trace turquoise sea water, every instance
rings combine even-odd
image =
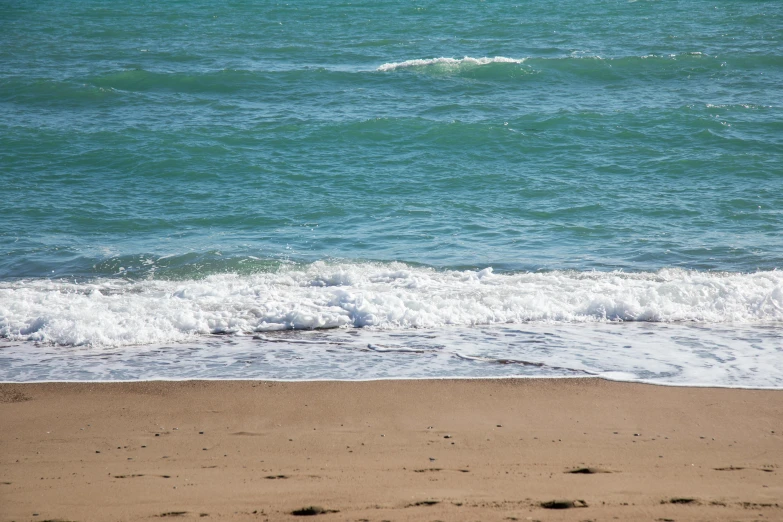
[[[112,2],[79,0],[72,2],[3,2],[0,12],[0,380],[127,379],[166,377],[367,378],[418,376],[593,375],[668,383],[783,387],[783,91],[783,5],[775,1],[560,1],[442,3],[395,0],[376,2]]]

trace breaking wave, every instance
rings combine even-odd
[[[413,68],[432,66],[440,66],[446,68],[458,68],[462,66],[478,66],[496,63],[523,63],[525,59],[519,59],[503,57],[487,57],[475,58],[466,56],[460,59],[443,57],[428,59],[420,59],[408,60],[401,62],[386,63],[378,67],[376,71],[386,72],[400,69]]]
[[[783,322],[783,272],[717,273],[671,269],[643,273],[599,272],[496,273],[491,269],[442,271],[400,263],[314,263],[249,275],[224,274],[188,281],[101,279],[78,283],[61,280],[39,279],[0,283],[0,337],[8,340],[41,342],[62,345],[124,346],[183,341],[205,334],[245,334],[275,330],[344,328],[401,329],[540,322],[549,323],[598,323],[621,321],[732,323]]]

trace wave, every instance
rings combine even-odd
[[[682,79],[700,75],[712,77],[718,73],[721,77],[736,75],[743,71],[758,69],[767,69],[771,66],[779,64],[780,58],[772,56],[747,54],[711,55],[697,50],[677,53],[652,53],[641,55],[602,55],[579,52],[574,52],[569,55],[545,56],[529,56],[521,58],[510,58],[501,56],[476,58],[468,56],[461,58],[444,57],[417,59],[385,63],[376,68],[375,72],[388,72],[408,70],[439,75],[463,75],[484,74],[488,78],[496,80],[526,78],[531,81],[537,75],[550,73],[581,76],[586,75],[605,80],[620,79]],[[507,68],[509,64],[517,66],[511,71]]]
[[[600,323],[618,321],[750,323],[783,321],[783,272],[717,273],[669,269],[643,273],[558,271],[545,273],[497,274],[492,269],[443,271],[397,263],[328,263],[319,261],[308,265],[286,266],[271,272],[248,275],[225,274],[187,281],[131,281],[124,279],[101,279],[79,283],[60,280],[33,279],[0,284],[0,338],[68,345],[121,346],[183,341],[205,334],[239,334],[290,329],[318,329],[352,327],[383,329],[435,328],[450,325],[483,325],[538,322],[551,323]]]
[[[523,63],[525,59],[519,59],[503,57],[488,57],[474,58],[467,56],[459,59],[443,57],[428,59],[416,59],[399,62],[386,63],[378,67],[377,71],[383,72],[392,71],[400,69],[425,67],[432,66],[440,66],[447,69],[453,69],[465,66],[478,66],[496,63],[513,63],[518,64]]]
[[[366,84],[371,87],[378,79],[377,72],[413,71],[438,77],[455,75],[480,80],[502,82],[516,81],[547,82],[551,74],[582,78],[587,77],[605,81],[685,79],[697,75],[741,78],[747,71],[768,69],[783,66],[783,57],[747,54],[714,56],[695,51],[676,54],[648,54],[640,56],[604,56],[575,53],[569,56],[489,57],[444,57],[416,59],[385,63],[376,67],[361,63],[346,65],[326,63],[307,64],[265,63],[249,68],[207,68],[177,67],[171,70],[135,68],[125,68],[94,75],[64,77],[43,75],[39,77],[26,76],[10,77],[0,81],[0,101],[51,106],[74,104],[113,103],[146,93],[182,93],[195,96],[222,96],[221,101],[240,95],[285,91],[295,86],[307,89],[313,86]]]
[[[685,52],[677,54],[650,54],[639,56],[617,56],[603,57],[599,55],[574,52],[569,56],[511,58],[500,56],[475,58],[467,56],[461,59],[445,57],[425,59],[415,59],[396,62],[386,63],[378,67],[376,71],[385,72],[406,69],[434,68],[447,71],[457,70],[492,64],[526,64],[543,69],[565,67],[584,66],[583,64],[591,62],[604,62],[622,66],[638,66],[652,62],[657,62],[668,65],[682,59],[690,64],[695,60],[702,59],[709,59],[715,63],[715,67],[720,67],[724,62],[701,52]]]

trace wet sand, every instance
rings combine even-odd
[[[245,381],[116,383],[106,384],[0,384],[0,521],[20,520],[297,520],[314,512],[316,520],[388,521],[411,520],[574,520],[722,521],[783,520],[783,391],[680,388],[609,382],[596,379],[476,380],[282,383]]]

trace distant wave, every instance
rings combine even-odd
[[[408,60],[401,62],[386,63],[378,67],[377,71],[385,72],[400,69],[438,65],[451,66],[458,67],[464,65],[473,65],[471,66],[485,65],[493,63],[523,63],[525,59],[519,59],[503,57],[487,57],[475,58],[466,56],[460,59],[443,57],[437,58]]]
[[[480,271],[441,271],[402,264],[352,263],[333,264],[320,262],[251,275],[213,275],[201,280],[179,281],[103,279],[85,283],[41,279],[0,283],[0,338],[70,345],[117,346],[182,341],[201,334],[261,332],[288,329],[315,329],[345,327],[372,327],[388,329],[537,322],[572,323],[596,323],[618,321],[750,323],[783,321],[783,272],[716,273],[670,269],[646,273],[556,271],[544,273],[495,274],[490,267]]]
[[[680,58],[710,58],[703,52],[685,52],[677,54],[649,54],[641,56],[622,56],[604,57],[594,54],[575,52],[569,56],[549,57],[512,58],[499,56],[475,58],[467,56],[463,58],[453,58],[445,57],[425,59],[415,59],[398,62],[386,63],[378,67],[377,71],[385,72],[409,68],[421,68],[433,66],[438,66],[455,69],[465,66],[479,66],[497,63],[509,63],[520,64],[525,62],[538,64],[564,62],[570,62],[574,60],[592,60],[618,62],[623,62],[654,59],[670,61]]]

